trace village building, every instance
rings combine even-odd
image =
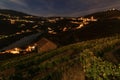
[[[41,38],[40,40],[33,44],[28,45],[25,49],[18,48],[14,48],[7,50],[6,49],[4,53],[18,54],[23,54],[24,53],[25,54],[26,53],[35,52],[39,53],[46,52],[53,50],[57,48],[57,45],[53,42],[45,38]],[[22,52],[23,53],[21,53],[21,52]]]
[[[45,38],[40,38],[38,37],[42,34],[40,33],[35,33],[37,34],[33,34],[29,36],[27,36],[19,40],[14,43],[10,44],[9,46],[5,47],[2,49],[1,50],[2,53],[6,53],[17,54],[23,54],[35,52],[36,53],[40,53],[45,52],[56,49],[57,47],[57,45],[53,42]]]
[[[11,24],[15,24],[15,20],[11,19],[10,22]]]
[[[45,38],[41,38],[38,42],[36,42],[37,45],[36,46],[38,53],[45,52],[56,49],[57,47],[57,45],[53,42]]]

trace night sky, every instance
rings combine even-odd
[[[0,0],[0,8],[3,9],[10,9],[19,11],[24,12],[30,14],[41,16],[79,16],[92,13],[95,12],[105,10],[112,8],[115,8],[120,9],[120,0]]]

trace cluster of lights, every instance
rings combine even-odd
[[[20,54],[22,52],[31,52],[35,50],[36,46],[35,45],[33,46],[29,46],[25,49],[17,48],[18,47],[8,50],[7,50],[1,53],[7,53],[16,54]]]

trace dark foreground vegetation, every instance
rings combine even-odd
[[[113,54],[113,52],[116,52],[116,48],[120,46],[120,35],[116,35],[116,36],[99,39],[87,41],[79,43],[74,44],[56,49],[56,50],[45,53],[36,53],[20,57],[18,57],[4,61],[0,63],[0,79],[3,80],[46,80],[119,80],[120,78],[120,62],[119,58],[115,58],[119,56],[120,56],[120,54]],[[120,48],[117,49],[118,52],[116,53],[119,53]]]

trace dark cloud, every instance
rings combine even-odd
[[[16,10],[28,13],[35,14],[41,16],[55,16],[53,15],[57,16],[55,15],[62,16],[77,16],[90,13],[106,9],[115,7],[116,8],[120,8],[120,0],[1,0],[0,4],[0,8],[4,8]]]

